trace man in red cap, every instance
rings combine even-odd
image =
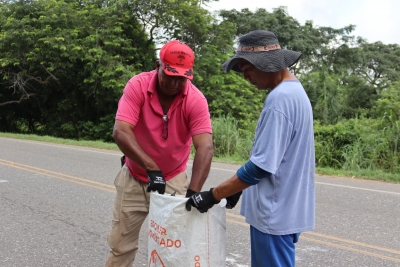
[[[149,212],[150,191],[156,191],[161,194],[166,193],[170,194],[174,193],[188,197],[200,191],[209,173],[213,153],[212,130],[207,101],[203,95],[191,82],[193,75],[194,53],[190,47],[180,41],[174,40],[165,44],[160,51],[160,60],[155,61],[156,69],[152,71],[139,74],[131,78],[126,85],[118,106],[113,134],[113,138],[124,155],[123,166],[114,181],[117,193],[114,205],[112,225],[108,238],[108,243],[111,249],[105,266],[132,266],[137,252],[140,229]],[[187,177],[186,167],[192,142],[196,151],[193,163],[192,174],[189,185]]]

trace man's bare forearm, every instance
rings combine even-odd
[[[236,174],[221,184],[214,188],[212,192],[216,200],[220,200],[227,197],[231,196],[236,193],[243,190],[250,186],[250,185],[246,183],[241,181]]]
[[[190,189],[196,192],[200,192],[204,183],[206,180],[208,176],[210,170],[213,153],[212,147],[204,146],[206,147],[199,147],[195,154],[194,161],[193,159],[192,175],[190,183],[189,188]]]
[[[132,130],[124,127],[118,127],[117,124],[114,128],[113,137],[117,145],[123,154],[127,157],[134,161],[146,170],[159,170],[159,168],[155,162],[145,153],[139,144]]]

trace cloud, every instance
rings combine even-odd
[[[398,14],[400,7],[400,1],[385,0],[377,1],[370,0],[365,2],[360,8],[359,13],[363,15],[359,17],[359,22],[360,26],[358,30],[359,34],[360,35],[367,38],[369,42],[383,41],[385,43],[395,43],[400,44],[400,32],[399,28],[400,24],[400,18]]]

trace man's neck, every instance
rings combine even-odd
[[[283,69],[285,70],[282,70],[282,81],[291,80],[297,80],[296,76],[291,72],[287,69]]]
[[[296,76],[287,69],[284,69],[279,71],[273,74],[275,75],[274,79],[274,87],[268,91],[271,91],[277,87],[278,85],[284,81],[293,80],[297,80]]]

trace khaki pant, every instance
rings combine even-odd
[[[125,164],[116,177],[114,182],[117,192],[114,204],[112,226],[107,239],[109,245],[111,249],[105,267],[132,267],[138,247],[140,229],[148,214],[149,210],[150,194],[146,192],[149,183],[144,183],[132,177]],[[175,192],[178,195],[185,195],[188,187],[186,170],[166,182],[166,194],[171,194]]]

